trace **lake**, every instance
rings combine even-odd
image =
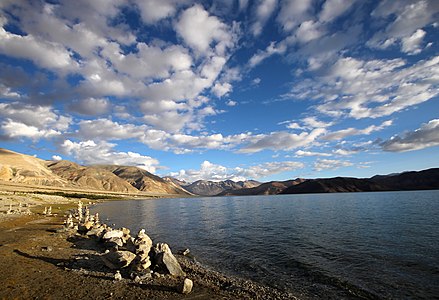
[[[230,275],[236,275],[284,290],[292,291],[306,298],[355,298],[430,299],[439,297],[439,191],[411,191],[407,192],[387,192],[320,194],[234,197],[210,197],[106,202],[95,206],[92,211],[100,213],[102,220],[108,219],[106,223],[130,228],[134,234],[143,227],[154,242],[167,242],[174,251],[187,247],[201,264]]]

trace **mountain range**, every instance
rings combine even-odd
[[[126,166],[103,165],[89,166],[82,166],[73,162],[65,160],[57,161],[47,161],[31,156],[22,154],[4,149],[0,149],[0,181],[37,186],[65,188],[79,190],[98,191],[102,191],[118,193],[141,194],[156,194],[186,196],[193,195],[180,187],[148,172],[138,167]]]
[[[219,181],[210,181],[200,180],[190,183],[170,177],[161,178],[143,169],[132,166],[103,165],[83,166],[67,160],[55,161],[47,161],[31,156],[0,148],[0,181],[27,185],[51,187],[96,191],[104,191],[117,193],[140,194],[146,193],[164,195],[189,196],[197,195],[204,196],[229,196],[315,193],[353,192],[439,189],[439,168],[385,175],[377,175],[370,178],[359,178],[345,177],[306,179],[300,178],[284,181],[274,181],[263,183],[252,180],[235,182],[231,180]]]

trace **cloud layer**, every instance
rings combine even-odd
[[[56,152],[54,158],[66,157],[85,164],[110,163],[137,165],[148,170],[176,174],[186,179],[255,178],[273,178],[281,173],[293,177],[300,169],[312,174],[345,168],[354,168],[374,155],[412,151],[438,146],[436,105],[439,95],[438,16],[439,2],[432,0],[408,0],[369,2],[341,0],[301,1],[265,0],[249,1],[141,0],[61,1],[1,1],[0,7],[0,139],[19,149],[24,146]],[[182,157],[201,167],[182,170],[173,164]],[[230,168],[212,163],[218,155],[229,162],[240,157]],[[292,156],[299,161],[288,161]]]

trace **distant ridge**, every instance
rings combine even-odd
[[[227,196],[293,194],[316,193],[353,192],[421,190],[439,189],[439,167],[420,171],[409,171],[401,173],[385,175],[378,175],[368,178],[341,177],[309,179],[299,178],[292,180],[261,183],[253,180],[235,182],[231,180],[227,180],[218,182],[201,180],[189,183],[170,177],[161,178],[140,168],[132,166],[103,165],[89,166],[83,166],[67,160],[55,161],[47,161],[31,156],[0,148],[0,181],[31,186],[53,187],[71,189],[135,194],[144,193],[179,196],[199,195],[204,196]]]
[[[217,195],[219,196],[230,196],[234,195],[238,196],[249,195],[273,195],[278,194],[287,188],[301,183],[306,180],[304,179],[298,178],[294,180],[282,181],[275,181],[264,183],[254,187],[235,190],[227,190]]]
[[[394,174],[386,176],[380,175],[374,176],[370,178],[361,179],[355,178],[341,177],[321,179],[309,179],[298,185],[289,187],[280,193],[283,194],[321,193],[346,192],[386,191],[411,190],[422,190],[439,189],[439,168],[426,169],[428,170],[406,172],[398,174]]]
[[[193,194],[205,196],[213,196],[232,190],[237,190],[259,186],[260,184],[259,182],[252,180],[244,181],[240,181],[236,182],[231,180],[219,181],[217,182],[213,181],[199,180],[189,184],[183,185],[182,187]]]

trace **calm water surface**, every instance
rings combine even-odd
[[[100,204],[93,209],[118,227],[127,227],[134,231],[144,228],[155,242],[166,242],[175,250],[187,247],[202,264],[232,275],[236,275],[300,294],[305,298],[349,298],[430,299],[439,297],[439,191],[391,192],[232,197],[119,201]]]

